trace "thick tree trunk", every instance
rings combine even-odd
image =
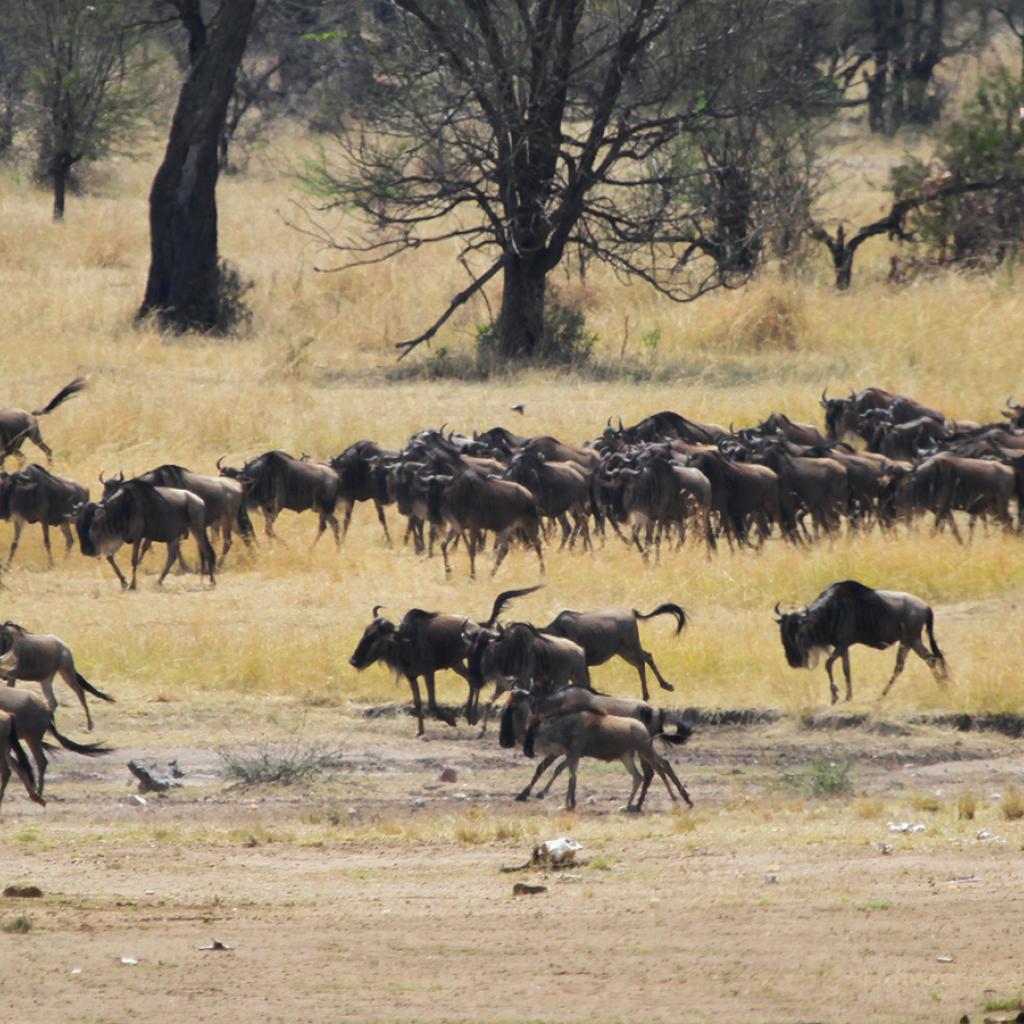
[[[218,249],[216,191],[219,168],[219,144],[238,67],[243,55],[252,22],[255,0],[225,0],[216,19],[199,34],[192,29],[191,64],[178,100],[165,157],[155,177],[150,195],[151,260],[145,296],[138,315],[156,313],[162,326],[180,330],[214,330],[218,325]]]
[[[66,194],[69,169],[63,162],[54,161],[52,176],[53,186],[53,205],[52,218],[54,222],[62,222],[64,218]]]
[[[528,360],[540,353],[543,345],[546,278],[547,270],[541,259],[536,256],[530,259],[513,259],[503,269],[503,293],[499,320],[500,328],[499,353],[503,358]]]

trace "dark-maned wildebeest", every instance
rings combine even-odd
[[[447,474],[432,474],[424,479],[428,485],[427,502],[430,521],[435,525],[448,524],[448,532],[441,544],[446,576],[452,573],[447,549],[458,537],[465,534],[470,564],[470,577],[475,579],[475,558],[485,532],[493,532],[495,536],[495,559],[491,575],[495,574],[506,556],[512,539],[517,530],[521,530],[537,555],[542,575],[545,569],[540,537],[540,515],[536,499],[526,487],[510,481],[483,476],[472,470],[463,470],[455,476]]]
[[[1,805],[12,770],[18,777],[32,801],[45,806],[46,801],[38,791],[30,762],[19,742],[19,735],[14,716],[0,709],[0,803]]]
[[[143,544],[147,541],[167,544],[167,560],[157,584],[162,583],[178,555],[181,540],[190,533],[196,541],[200,554],[200,574],[208,575],[211,585],[215,583],[216,556],[206,533],[204,501],[195,494],[182,489],[157,487],[136,479],[124,481],[113,496],[101,502],[89,502],[80,508],[76,524],[82,554],[93,557],[105,556],[124,589],[135,590],[138,565]],[[132,545],[132,573],[130,585],[114,560],[114,555],[124,542]]]
[[[811,447],[826,446],[829,442],[814,425],[794,422],[782,413],[774,412],[756,428],[760,433],[778,435],[792,443]]]
[[[511,458],[505,473],[506,478],[527,488],[536,498],[540,515],[557,520],[562,530],[561,549],[573,545],[577,536],[581,537],[584,550],[591,549],[588,521],[590,497],[590,472],[575,462],[549,462],[539,452],[527,450]],[[568,520],[570,514],[574,520],[571,526]]]
[[[846,467],[830,458],[805,458],[793,456],[776,442],[766,447],[761,456],[763,463],[775,472],[778,477],[783,506],[791,502],[793,509],[804,510],[810,514],[816,531],[834,532],[839,529],[842,515],[848,507],[849,493]]]
[[[770,535],[773,522],[779,522],[785,536],[792,538],[795,532],[795,518],[786,495],[782,493],[777,475],[769,467],[731,462],[718,452],[705,452],[690,456],[689,464],[700,470],[711,483],[713,508],[719,512],[723,529],[731,546],[733,538],[740,544],[748,543],[750,522],[755,524],[761,543]]]
[[[54,525],[62,529],[68,553],[75,544],[70,524],[74,519],[76,507],[89,499],[88,488],[72,480],[55,476],[39,464],[33,464],[18,473],[10,474],[0,470],[0,519],[14,521],[14,536],[6,564],[11,565],[25,524],[39,523],[42,527],[43,539],[49,565],[53,565],[49,528]]]
[[[626,807],[627,811],[640,811],[646,794],[645,780],[657,773],[674,803],[677,791],[690,807],[692,802],[669,762],[654,750],[653,740],[646,727],[635,718],[581,711],[547,719],[537,728],[534,740],[536,749],[547,758],[563,756],[570,775],[565,806],[567,810],[575,810],[578,762],[585,757],[606,761],[620,760],[628,770],[633,780],[633,787]],[[530,711],[530,693],[516,689],[512,694],[502,717],[501,742],[503,747],[510,747],[525,738]],[[642,774],[636,764],[637,757],[646,768]]]
[[[338,477],[338,499],[345,507],[341,530],[342,542],[347,535],[355,502],[373,501],[388,547],[392,544],[383,505],[380,499],[380,490],[377,474],[378,459],[395,458],[398,453],[383,449],[373,441],[363,440],[354,443],[329,462]]]
[[[584,651],[587,667],[602,665],[617,655],[637,670],[641,683],[643,701],[649,701],[649,694],[646,677],[646,666],[650,666],[662,688],[670,691],[675,688],[663,677],[651,654],[643,648],[639,637],[638,622],[666,614],[676,616],[676,635],[680,634],[687,622],[684,609],[677,604],[665,602],[646,615],[635,609],[612,609],[584,612],[566,610],[559,613],[553,621],[540,631],[544,634],[566,638],[579,645]]]
[[[105,701],[113,703],[114,699],[96,688],[77,671],[70,648],[59,638],[53,635],[30,633],[19,624],[10,621],[0,624],[0,675],[6,680],[8,687],[13,687],[18,679],[40,683],[50,710],[55,711],[58,705],[53,688],[53,681],[58,672],[76,695],[86,715],[88,731],[92,731],[93,724],[85,696],[85,691]]]
[[[246,507],[244,486],[238,481],[225,476],[215,476],[196,473],[176,464],[165,464],[134,477],[151,485],[188,491],[202,499],[205,509],[205,526],[213,533],[220,530],[222,549],[218,565],[222,567],[232,544],[232,533],[236,531],[248,547],[252,542],[255,533]],[[101,472],[100,481],[104,487],[104,499],[111,497],[125,482],[124,474],[104,480]]]
[[[64,749],[88,757],[96,757],[109,753],[113,750],[101,743],[81,744],[61,734],[56,727],[54,713],[42,700],[27,691],[0,687],[0,708],[14,717],[20,740],[24,742],[36,763],[37,787],[39,794],[43,794],[48,761],[45,751],[55,749],[45,741],[46,733],[51,734]]]
[[[682,415],[671,411],[664,411],[649,416],[630,427],[624,427],[620,418],[618,429],[612,428],[610,418],[603,435],[608,441],[621,440],[631,444],[643,442],[658,442],[675,439],[696,444],[714,444],[721,438],[729,436],[729,431],[717,424],[693,421]]]
[[[685,744],[692,735],[692,729],[681,713],[675,710],[656,708],[642,701],[613,697],[586,690],[580,687],[566,687],[532,701],[525,732],[511,742],[512,736],[508,730],[514,724],[515,715],[502,716],[502,746],[512,746],[516,740],[527,757],[534,757],[536,732],[542,723],[550,718],[582,711],[590,711],[599,715],[611,715],[636,719],[643,724],[651,737],[659,737],[673,746]],[[517,802],[527,800],[533,787],[552,763],[557,760],[557,755],[548,755],[538,766],[531,781],[516,797]],[[563,759],[536,798],[543,799],[565,766]],[[645,771],[644,795],[650,777]],[[675,732],[667,732],[668,727],[675,727]]]
[[[848,580],[829,585],[808,607],[789,613],[781,613],[776,603],[775,610],[787,661],[792,668],[811,667],[818,651],[831,651],[825,663],[833,705],[840,696],[832,672],[834,662],[841,658],[846,682],[846,700],[852,699],[852,685],[848,651],[851,646],[860,644],[882,650],[895,643],[899,644],[894,672],[880,695],[885,697],[903,669],[908,652],[912,649],[929,665],[938,682],[946,679],[946,662],[934,638],[932,609],[921,599],[908,593],[871,589],[856,581]],[[925,648],[920,635],[927,630],[931,651]]]
[[[273,525],[282,510],[300,511],[312,510],[318,513],[319,523],[314,545],[330,524],[337,544],[340,545],[339,525],[334,513],[338,500],[338,475],[329,465],[297,459],[280,450],[266,452],[245,463],[241,469],[223,466],[219,458],[216,465],[223,475],[239,480],[246,488],[246,502],[261,509],[265,519],[265,530],[268,538],[275,538]]]
[[[423,677],[427,690],[428,711],[435,717],[453,726],[455,721],[437,706],[435,690],[435,673],[444,670],[454,671],[469,683],[470,691],[465,713],[468,721],[472,722],[479,697],[479,686],[474,685],[466,665],[468,638],[481,629],[493,625],[503,608],[514,599],[536,591],[537,586],[502,592],[497,596],[488,619],[478,624],[465,616],[411,609],[398,626],[379,614],[380,606],[374,606],[372,622],[366,627],[349,663],[360,672],[379,661],[409,682],[418,723],[418,736],[424,733],[423,711],[418,679]]]
[[[84,379],[76,378],[58,392],[45,407],[30,412],[20,409],[0,409],[0,468],[9,455],[15,455],[23,460],[20,450],[24,440],[28,439],[45,453],[48,460],[52,460],[52,451],[42,439],[37,418],[49,414],[68,399],[85,389],[86,383]]]

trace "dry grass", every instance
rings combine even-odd
[[[467,430],[510,422],[509,405],[525,401],[527,414],[513,426],[579,440],[596,435],[610,413],[629,421],[667,407],[704,419],[741,425],[781,408],[797,419],[819,421],[818,393],[872,383],[910,392],[958,416],[990,420],[1018,382],[1024,303],[1012,279],[947,279],[896,290],[883,284],[887,244],[865,246],[851,295],[832,293],[823,261],[796,282],[769,275],[745,290],[678,307],[594,272],[585,283],[566,279],[561,287],[584,305],[606,361],[639,362],[644,333],[657,328],[659,383],[601,382],[534,374],[476,384],[397,382],[389,378],[394,341],[418,330],[463,282],[463,270],[438,250],[345,275],[317,274],[308,244],[282,223],[292,187],[283,174],[285,155],[303,140],[285,140],[275,165],[221,185],[222,252],[256,281],[252,337],[229,342],[166,338],[130,325],[143,285],[147,248],[145,196],[156,158],[112,165],[100,196],[72,200],[64,227],[50,224],[48,197],[9,177],[0,183],[0,262],[5,302],[0,338],[5,370],[2,404],[34,407],[78,372],[89,376],[91,391],[43,421],[57,471],[93,482],[99,470],[135,472],[165,460],[210,470],[221,453],[237,458],[272,446],[330,456],[362,436],[398,446],[414,429],[444,421]],[[5,587],[5,615],[68,639],[86,676],[117,695],[214,704],[216,691],[300,696],[311,703],[390,700],[403,693],[380,668],[357,676],[346,663],[374,602],[399,615],[410,605],[482,615],[498,589],[534,582],[535,562],[514,552],[495,582],[469,583],[459,554],[455,582],[446,585],[440,564],[384,547],[371,511],[359,508],[348,544],[339,555],[328,541],[309,552],[314,520],[283,516],[284,545],[249,558],[237,549],[213,593],[182,576],[155,590],[152,555],[138,595],[121,595],[107,567],[74,554],[56,572],[47,572],[36,532],[27,535]],[[663,620],[643,625],[646,642],[678,689],[666,701],[683,705],[773,705],[795,712],[825,703],[824,672],[793,672],[785,666],[771,617],[773,602],[807,601],[829,582],[847,576],[919,593],[937,607],[937,636],[949,659],[953,681],[941,690],[915,658],[885,704],[886,710],[1024,710],[1017,664],[1024,658],[1022,541],[992,533],[968,548],[921,530],[911,538],[845,537],[802,552],[773,542],[761,553],[723,554],[711,563],[695,548],[669,554],[653,569],[613,542],[594,558],[551,554],[546,589],[517,605],[517,614],[543,621],[563,607],[622,605],[644,609],[672,598],[692,612],[692,625],[678,641]],[[844,200],[856,216],[878,207],[879,170],[900,151],[874,141],[851,158]],[[892,654],[856,649],[855,704],[871,709],[891,666]],[[481,303],[458,315],[444,343],[459,347],[487,315]],[[597,669],[599,685],[632,694],[639,686],[630,669]],[[460,700],[464,684],[445,678],[441,697]]]

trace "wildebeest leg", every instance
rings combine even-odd
[[[843,650],[841,657],[843,670],[846,683],[846,701],[852,700],[852,682],[848,648]]]
[[[909,649],[905,643],[901,642],[898,649],[895,666],[892,676],[880,694],[880,698],[884,698],[889,692],[897,677],[902,673]],[[923,653],[926,661],[929,656],[922,646],[922,651],[918,651],[919,654]],[[920,637],[916,642],[920,645]]]
[[[107,560],[120,582],[122,589],[128,589],[128,581],[115,562],[113,555],[108,555]]]
[[[650,698],[646,677],[646,672],[645,665],[643,660],[638,661],[630,654],[623,653],[622,657],[637,670],[640,678],[642,690],[642,698],[644,702],[648,702]]]
[[[528,800],[533,787],[547,768],[557,759],[557,755],[547,755],[540,763],[537,767],[529,783],[515,798],[516,801],[523,802]],[[538,794],[538,798],[541,798],[541,794]],[[548,785],[550,787],[550,779]]]
[[[352,516],[355,502],[346,499],[343,503],[345,507],[341,528],[341,539],[344,540],[347,538],[347,534]]]
[[[26,737],[24,739],[36,764],[37,787],[37,792],[42,795],[44,787],[45,775],[48,763],[41,740],[36,735],[30,738]]]
[[[563,550],[569,542],[573,534],[573,529],[570,525],[566,514],[563,512],[557,518],[562,531],[562,537],[559,551]]]
[[[656,665],[651,653],[641,648],[640,653],[644,663],[649,666],[654,673],[662,689],[670,691],[674,691],[674,686],[665,679]]]
[[[540,539],[535,528],[527,528],[527,533],[533,548],[538,558],[540,575],[545,575],[546,571]]]
[[[428,708],[432,715],[438,719],[453,727],[456,725],[455,717],[444,711],[436,704],[435,681],[435,676],[433,672],[427,672],[424,675],[428,698]]]
[[[87,731],[93,732],[93,723],[83,688],[79,682],[77,673],[71,660],[62,660],[59,671],[64,681],[77,697],[86,717],[87,725]],[[52,695],[52,685],[53,675],[49,679],[50,692]],[[55,710],[56,704],[55,700],[50,710]],[[47,684],[44,683],[44,691]]]
[[[226,516],[221,523],[221,528],[222,550],[218,563],[218,568],[222,568],[227,555],[232,546],[232,527],[229,519]]]
[[[450,579],[452,575],[452,571],[448,554],[448,548],[450,543],[457,534],[457,530],[451,529],[440,544],[443,558],[446,579]],[[474,553],[471,540],[470,547],[471,578],[472,578],[474,569]]]
[[[70,526],[66,523],[61,523],[60,528],[64,536],[66,546],[65,557],[70,554],[74,546],[74,538]]]
[[[14,517],[14,536],[6,563],[4,568],[9,569],[12,562],[19,543],[22,529],[22,522],[20,517]],[[52,566],[52,557],[50,565]],[[47,551],[49,547],[47,543]]]
[[[421,695],[417,678],[413,676],[406,676],[409,682],[413,700],[414,708],[418,722],[417,736],[424,736],[424,724]]]
[[[51,712],[55,711],[58,706],[53,687],[53,681],[56,671],[54,671],[49,677],[41,680],[41,687],[49,708]],[[72,686],[73,690],[76,687]]]
[[[491,574],[492,577],[496,574],[502,562],[508,553],[510,541],[509,531],[504,531],[496,535],[495,540],[495,559]]]
[[[665,776],[673,782],[686,803],[690,807],[694,806],[688,792],[679,779],[674,770],[670,761],[666,758],[662,757],[655,752],[655,755],[657,759],[656,766],[662,773],[663,780],[668,788],[668,783]],[[671,788],[669,788],[670,797],[672,794]]]
[[[563,759],[557,766],[545,785],[535,794],[535,798],[540,800],[545,798],[547,794],[551,789],[554,783],[567,765],[567,759]],[[551,760],[555,759],[552,756]]]
[[[643,783],[643,777],[636,765],[633,752],[626,752],[620,759],[632,777],[633,785],[625,810],[629,812],[639,813],[640,808],[634,805],[634,801]]]
[[[825,666],[829,682],[831,695],[831,703],[834,704],[838,702],[839,696],[839,692],[833,677],[833,666],[835,661],[841,656],[839,650],[835,649],[826,661]]]
[[[43,536],[43,541],[48,561],[48,567],[53,568],[54,563],[53,559],[50,539],[49,526],[44,520],[41,524]]]
[[[271,540],[278,540],[274,531],[274,524],[279,513],[278,511],[267,508],[263,508],[265,531],[267,537]]]
[[[374,503],[379,521],[382,527],[387,545],[389,548],[393,546],[388,527],[383,505],[374,499]]]
[[[43,440],[38,428],[29,431],[26,436],[35,445],[46,454],[48,464],[52,464],[52,450]],[[20,451],[20,445],[18,450],[14,453],[24,462],[25,458]]]
[[[576,806],[576,791],[578,759],[570,755],[566,757],[566,762],[569,768],[570,778],[567,789],[565,809],[569,810],[575,810]]]
[[[180,540],[176,539],[167,543],[168,553],[165,565],[157,582],[157,586],[161,586],[171,567],[178,556],[180,551]],[[135,578],[135,567],[136,561],[135,554],[137,549],[133,549],[133,573],[131,589],[135,589],[136,585]]]

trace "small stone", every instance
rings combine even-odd
[[[547,891],[547,887],[543,885],[532,885],[521,882],[516,882],[513,887],[513,896],[541,894]]]
[[[439,781],[446,783],[453,783],[457,781],[457,774],[456,770],[450,767],[445,767],[441,772],[439,776]]]
[[[136,958],[128,956],[123,956],[119,959],[121,964],[127,966],[136,966],[140,962]]]
[[[41,889],[35,885],[19,886],[12,886],[4,888],[2,895],[7,898],[41,898],[43,894]]]

